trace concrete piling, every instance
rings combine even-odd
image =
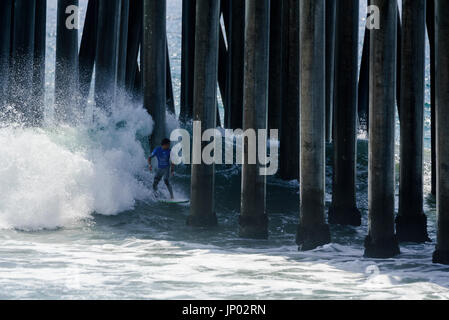
[[[332,140],[333,131],[334,93],[335,62],[336,31],[336,21],[337,17],[336,12],[336,7],[338,0],[327,0],[326,3],[326,100],[325,104],[326,108],[326,142],[331,144]]]
[[[290,180],[299,179],[299,131],[299,108],[300,104],[299,99],[300,75],[299,56],[300,47],[299,46],[300,41],[299,28],[299,12],[300,0],[285,0],[283,9],[284,15],[284,36],[283,49],[284,53],[282,70],[283,74],[283,83],[280,139],[279,172],[280,177],[285,180]]]
[[[364,38],[362,55],[360,68],[358,90],[358,108],[359,128],[367,132],[369,127],[369,72],[370,68],[369,64],[370,42],[370,30],[365,28],[365,33]]]
[[[13,13],[14,1],[12,0],[4,0],[0,2],[0,71],[0,111],[2,111],[8,99],[8,87],[10,70],[10,60],[11,38],[11,29],[12,21],[11,17]]]
[[[402,64],[402,58],[401,54],[402,50],[402,25],[401,16],[399,11],[399,7],[398,5],[397,16],[397,61],[396,84],[396,100],[397,108],[399,119],[400,122],[401,120],[401,88],[402,80],[401,82],[402,72],[401,68]]]
[[[10,100],[18,116],[28,125],[32,125],[34,121],[33,118],[36,115],[29,112],[32,107],[34,51],[35,31],[35,20],[36,0],[15,0],[14,5],[12,22],[13,26],[11,42],[11,64],[9,86],[9,94]]]
[[[197,0],[196,15],[194,90],[193,121],[201,121],[201,129],[198,135],[201,137],[205,129],[216,128],[216,115],[218,68],[219,24],[220,10],[220,0]],[[191,226],[213,226],[217,224],[217,218],[215,212],[214,195],[215,169],[214,164],[206,164],[201,161],[202,148],[206,145],[201,141],[194,137],[193,140],[193,152],[192,157],[198,161],[193,161],[191,172],[191,201],[190,214],[186,223]]]
[[[230,37],[228,34],[230,22],[230,7],[232,4],[232,0],[221,0],[220,7],[221,5],[220,14],[219,31],[220,35],[219,40],[219,55],[218,78],[218,82],[224,113],[223,124],[229,123],[230,109],[230,45],[229,47]],[[221,126],[221,116],[217,107],[217,126]]]
[[[329,210],[329,223],[334,224],[361,226],[361,216],[356,203],[356,173],[357,151],[357,97],[358,61],[358,36],[359,14],[359,0],[338,0],[336,6],[336,34],[335,67],[335,89],[334,112],[335,123],[334,128],[334,155],[333,178],[332,204]]]
[[[87,8],[84,26],[79,51],[79,56],[78,60],[79,66],[79,103],[81,107],[86,107],[91,84],[95,61],[97,37],[98,5],[99,4],[98,0],[89,0]]]
[[[425,33],[426,5],[425,0],[403,0],[402,15],[401,85],[401,104],[400,111],[401,117],[400,150],[401,154],[400,175],[399,210],[396,220],[396,229],[398,240],[402,242],[423,242],[430,241],[427,232],[427,218],[423,212],[423,146],[424,112],[425,46]]]
[[[282,97],[282,91],[283,77],[282,68],[278,67],[283,65],[283,25],[284,21],[283,16],[283,10],[284,0],[271,4],[270,12],[270,46],[269,69],[269,80],[268,125],[270,129],[275,129],[279,130],[281,125]]]
[[[247,0],[246,4],[245,53],[244,94],[243,126],[244,130],[252,129],[256,130],[267,129],[268,109],[268,87],[270,8],[270,2],[266,0]],[[261,174],[261,164],[248,164],[249,156],[248,139],[244,140],[244,162],[242,170],[241,213],[239,218],[240,236],[248,238],[260,238],[264,239],[268,237],[268,220],[266,212],[266,176]],[[257,147],[266,148],[266,144]]]
[[[300,42],[301,46],[300,65],[300,84],[301,88],[300,95],[300,131],[300,158],[300,219],[296,239],[300,251],[311,250],[330,242],[330,231],[325,219],[325,0],[301,0],[300,5]]]
[[[69,15],[79,14],[70,9],[72,5],[78,7],[80,1],[76,0],[58,0],[57,17],[57,32],[56,51],[55,74],[55,118],[59,121],[66,122],[72,120],[72,116],[77,102],[77,95],[79,91],[78,83],[79,79],[78,73],[79,69],[78,62],[78,26],[75,26],[75,20],[71,19]]]
[[[154,122],[154,126],[153,133],[151,137],[151,145],[152,149],[156,148],[166,136],[166,71],[167,53],[166,30],[166,0],[144,0],[143,37],[143,79],[144,101],[144,106],[152,117]]]
[[[245,15],[245,1],[241,0],[228,0],[230,3],[229,31],[229,67],[230,89],[229,95],[230,97],[228,124],[226,126],[232,129],[237,129],[242,128],[243,106],[243,89],[244,67],[244,55]]]
[[[222,27],[220,24],[219,29],[219,52],[218,75],[218,85],[225,116],[225,123],[229,115],[229,103],[230,99],[229,92],[228,73],[229,57],[228,47],[226,45],[227,40]],[[219,115],[219,111],[217,108],[217,126],[220,126],[221,120]]]
[[[167,109],[171,114],[175,115],[175,103],[173,89],[172,78],[171,67],[169,51],[168,47],[168,43],[167,42],[166,53],[167,51],[166,58],[166,101]]]
[[[433,255],[433,262],[449,265],[449,139],[449,69],[449,57],[448,53],[449,47],[449,21],[447,18],[449,14],[449,2],[444,0],[435,0],[435,35],[436,33],[435,50],[436,76],[435,80],[436,88],[435,94],[436,100],[436,136],[437,154],[436,153],[437,166],[437,242],[435,251]]]
[[[35,17],[35,28],[34,51],[33,74],[33,97],[34,97],[31,109],[32,109],[31,113],[34,114],[33,121],[33,126],[38,126],[42,123],[44,114],[45,92],[45,70],[46,44],[47,0],[36,0]]]
[[[124,100],[124,96],[126,85],[126,76],[127,56],[127,52],[129,20],[130,0],[121,0],[120,25],[119,46],[118,53],[117,76],[117,83],[116,100],[122,104]]]
[[[195,44],[196,5],[196,0],[183,0],[182,15],[182,49],[181,66],[181,91],[180,114],[180,119],[183,121],[187,121],[188,119],[192,119],[193,113],[194,78],[194,66]]]
[[[137,92],[136,87],[137,71],[139,70],[138,65],[138,56],[142,41],[143,5],[143,0],[133,0],[130,2],[129,13],[128,38],[127,51],[127,55],[125,83],[126,91],[131,97],[135,96]],[[141,80],[139,76],[139,82]]]
[[[435,0],[426,0],[426,22],[428,34],[430,50],[430,72],[431,94],[431,152],[431,194],[436,195],[436,128],[436,105],[435,88],[436,86],[435,81],[436,77],[435,72],[436,72],[435,59]]]
[[[399,253],[399,248],[394,228],[394,214],[395,210],[394,189],[394,175],[395,109],[396,90],[397,6],[396,1],[386,0],[373,0],[372,4],[377,6],[382,13],[380,17],[380,29],[371,29],[370,59],[369,134],[368,200],[369,219],[368,234],[365,240],[365,256],[373,258],[389,258]]]
[[[99,0],[98,28],[96,49],[95,70],[95,100],[97,107],[109,113],[115,103],[117,84],[118,58],[119,50],[120,22],[121,0]]]

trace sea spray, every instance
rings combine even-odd
[[[72,126],[48,124],[42,128],[28,128],[13,124],[7,125],[3,124],[0,129],[0,207],[0,228],[13,228],[27,230],[51,229],[65,226],[77,220],[90,218],[93,213],[113,215],[133,208],[137,200],[146,200],[152,195],[148,187],[151,177],[146,168],[146,137],[151,134],[153,123],[151,118],[143,108],[125,104],[112,110],[109,116],[97,117],[96,121],[88,120]]]

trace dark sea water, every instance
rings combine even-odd
[[[363,258],[363,240],[367,233],[367,142],[362,132],[359,136],[357,194],[358,204],[363,216],[362,228],[332,227],[333,243],[310,252],[298,252],[295,239],[299,202],[298,183],[281,181],[273,176],[268,179],[267,201],[270,220],[270,237],[268,241],[245,240],[238,238],[237,227],[240,196],[240,169],[236,166],[218,166],[216,178],[216,210],[220,225],[212,230],[191,229],[185,224],[189,209],[188,205],[173,206],[157,203],[150,192],[152,176],[146,168],[147,145],[146,138],[152,130],[152,120],[140,106],[126,104],[114,110],[110,116],[99,117],[97,122],[85,121],[76,126],[56,126],[52,120],[54,76],[56,0],[50,0],[49,5],[47,56],[47,114],[45,127],[38,129],[23,129],[18,123],[0,127],[0,299],[22,298],[81,299],[93,298],[216,299],[444,299],[449,297],[449,267],[430,263],[435,243],[401,245],[401,254],[394,259],[376,260]],[[168,37],[174,79],[175,95],[179,99],[180,79],[181,0],[168,0]],[[429,148],[430,144],[429,97],[427,86],[426,125],[425,210],[428,215],[430,236],[435,240],[435,205],[430,193]],[[188,198],[190,180],[188,167],[180,166],[173,181],[177,198]],[[331,167],[327,171],[327,204],[331,199]],[[169,116],[168,125],[172,130],[178,126],[177,121]],[[81,23],[84,17],[87,0],[81,0]],[[87,113],[95,111],[91,105]]]

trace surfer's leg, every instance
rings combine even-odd
[[[165,180],[165,183],[170,194],[171,199],[174,199],[174,196],[171,184],[170,184],[169,180]]]
[[[173,190],[169,180],[170,178],[170,168],[167,168],[167,169],[164,175],[164,181],[170,194],[171,199],[174,199]]]
[[[160,182],[164,174],[164,173],[161,169],[157,169],[154,180],[153,186],[153,190],[156,191],[157,191],[158,185]]]

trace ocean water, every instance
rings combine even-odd
[[[362,133],[359,138],[357,194],[358,204],[363,216],[363,224],[360,228],[332,226],[332,244],[310,252],[298,252],[295,240],[299,201],[298,182],[285,182],[273,177],[268,179],[267,201],[270,220],[270,237],[267,241],[239,239],[237,231],[240,182],[239,168],[234,166],[217,166],[216,187],[216,210],[220,226],[212,230],[192,229],[185,225],[189,205],[171,206],[155,202],[150,191],[152,176],[146,168],[147,143],[146,138],[152,129],[152,120],[140,106],[127,103],[113,110],[111,115],[97,117],[98,122],[83,120],[76,126],[57,126],[52,119],[54,75],[56,0],[50,0],[48,10],[46,123],[41,129],[24,128],[18,123],[2,124],[0,128],[0,299],[112,299],[229,299],[449,299],[449,267],[430,263],[435,243],[401,245],[401,254],[393,259],[363,259],[363,240],[367,232],[367,142]],[[181,0],[168,0],[168,36],[174,81],[175,95],[179,98],[180,76]],[[435,203],[430,194],[429,139],[430,135],[429,106],[427,102],[426,117],[425,209],[428,216],[430,237],[435,240]],[[189,167],[180,166],[173,180],[177,197],[189,197]],[[327,203],[331,200],[331,169],[327,168]],[[81,0],[81,24],[84,17],[87,0]],[[177,127],[176,119],[168,118],[169,128]],[[98,112],[91,106],[86,113]]]

